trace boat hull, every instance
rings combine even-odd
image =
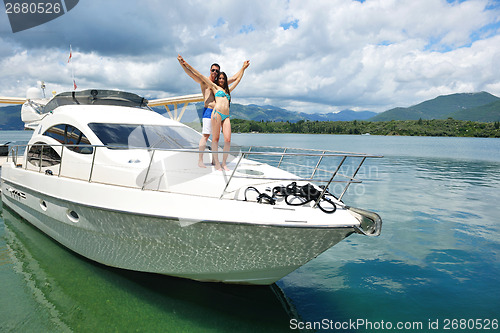
[[[83,256],[106,265],[131,270],[157,273],[203,281],[213,281],[244,284],[271,284],[303,265],[354,232],[352,227],[291,227],[217,221],[207,221],[187,222],[174,217],[151,216],[89,206],[49,196],[31,189],[14,184],[4,180],[2,184],[2,202],[15,212],[61,244]]]

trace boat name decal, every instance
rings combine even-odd
[[[10,187],[6,189],[10,193],[11,197],[19,201],[22,200],[26,200],[26,195],[25,193]]]

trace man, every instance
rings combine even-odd
[[[208,138],[210,137],[211,131],[211,118],[213,110],[215,106],[215,97],[213,92],[206,83],[201,80],[183,66],[181,66],[186,73],[195,81],[200,84],[200,87],[203,95],[204,101],[204,107],[202,119],[202,136],[199,143],[199,151],[205,151]],[[210,69],[210,73],[208,77],[214,84],[220,72],[220,67],[217,63],[213,63]],[[239,73],[245,69],[242,67],[239,72],[234,75],[230,78],[228,78],[228,84],[233,83],[237,78]],[[205,168],[206,167],[203,162],[203,153],[199,153],[199,161],[198,163],[199,167]]]

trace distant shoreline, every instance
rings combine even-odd
[[[302,120],[294,123],[287,121],[258,121],[233,118],[231,121],[232,133],[302,134],[333,134],[356,135],[407,136],[455,137],[470,137],[493,138],[500,138],[500,121],[494,122],[480,122],[457,120],[451,118],[445,119],[421,120],[365,121],[367,120],[341,121],[314,121]],[[0,131],[24,131],[23,129],[7,128],[0,128]]]
[[[261,122],[249,120],[237,119],[231,119],[232,133],[283,133],[292,134],[296,133],[309,134],[341,134],[360,135],[364,134],[388,136],[422,136],[445,137],[467,137],[500,138],[500,122],[489,123],[457,120],[450,118],[448,119],[420,120],[405,120],[379,121],[375,122],[371,121],[300,121],[295,123],[285,122]]]

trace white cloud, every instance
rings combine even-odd
[[[442,94],[484,90],[500,96],[500,41],[499,26],[500,8],[485,0],[458,1],[451,3],[433,0],[368,0],[364,2],[340,0],[279,0],[246,2],[229,0],[167,2],[156,0],[140,1],[81,1],[72,11],[53,21],[32,29],[14,34],[4,29],[0,33],[0,47],[1,95],[24,95],[26,88],[43,79],[50,90],[71,89],[71,70],[67,63],[69,44],[73,45],[74,55],[72,64],[78,86],[82,89],[95,87],[122,89],[142,94],[148,97],[160,97],[199,92],[199,87],[181,69],[176,60],[178,51],[204,74],[212,63],[217,61],[230,76],[237,71],[244,60],[251,59],[251,64],[240,85],[234,92],[234,100],[238,103],[271,104],[293,110],[311,112],[328,112],[346,109],[383,111],[396,106],[407,106]]]

